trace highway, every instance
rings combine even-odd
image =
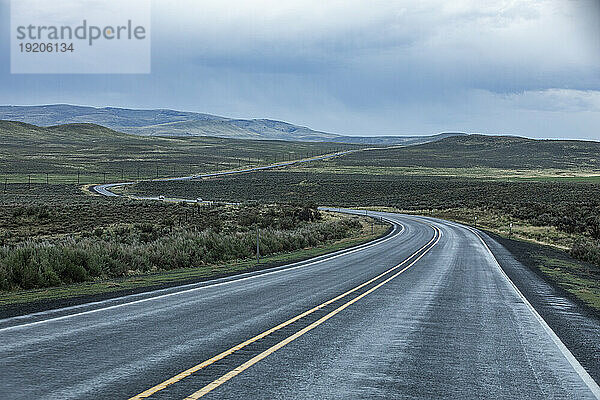
[[[275,163],[267,165],[234,170],[214,172],[180,177],[157,178],[150,180],[159,182],[178,181],[185,181],[197,179],[204,179],[239,174],[256,172],[273,169],[294,166],[306,163],[325,160],[350,154],[359,151],[365,151],[379,149],[378,148],[366,148],[359,150],[349,150],[303,159]],[[132,181],[127,182],[113,183],[92,186],[93,191],[103,196],[110,197],[120,197],[110,190],[117,187],[133,185],[138,182]],[[158,198],[150,198],[129,196],[134,199],[145,200],[158,200]]]
[[[378,241],[300,263],[264,271],[0,321],[0,397],[4,399],[198,399],[433,399],[437,398],[462,399],[600,399],[598,385],[507,276],[488,246],[489,238],[474,229],[445,221],[395,214],[369,212],[394,224],[393,232]]]

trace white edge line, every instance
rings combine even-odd
[[[540,324],[556,345],[564,356],[569,362],[576,372],[588,387],[596,398],[596,399],[600,399],[600,387],[597,382],[593,379],[552,329],[535,309],[505,272],[502,268],[496,257],[481,236],[473,229],[467,226],[463,226],[476,235],[491,255],[496,265],[504,277],[511,285],[514,290],[536,318]]]
[[[403,233],[406,227],[401,223],[384,218],[385,220],[401,227],[400,231],[382,240],[364,246],[360,244],[357,248],[341,253],[337,254],[327,258],[288,268],[284,268],[238,279],[234,279],[224,282],[216,283],[198,287],[165,294],[128,302],[67,315],[23,324],[0,328],[0,332],[10,331],[62,320],[78,316],[91,314],[94,313],[142,303],[155,300],[174,296],[188,293],[200,290],[234,283],[287,271],[298,269],[325,262],[379,245]]]

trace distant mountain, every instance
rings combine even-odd
[[[367,153],[355,153],[339,159],[335,162],[344,165],[371,165],[395,167],[463,168],[493,168],[523,170],[539,169],[600,170],[600,142],[577,140],[537,140],[511,136],[472,135],[450,137],[433,142],[413,146],[381,150],[374,150]]]
[[[435,141],[449,136],[460,135],[460,133],[447,133],[430,136],[382,136],[364,137],[346,136],[318,131],[284,122],[265,119],[234,119],[206,114],[168,110],[137,110],[108,107],[104,108],[86,107],[60,104],[58,105],[26,106],[0,106],[0,120],[18,121],[40,126],[47,126],[77,123],[89,123],[101,125],[121,132],[144,136],[208,136],[241,139],[298,141],[391,145],[395,144],[410,145]]]

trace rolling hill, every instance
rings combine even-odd
[[[407,147],[371,151],[348,155],[335,161],[341,165],[399,167],[460,168],[475,168],[479,167],[505,169],[541,169],[600,170],[600,142],[571,140],[538,140],[509,136],[466,135],[450,137],[434,142]]]
[[[358,148],[358,145],[314,142],[298,142],[245,140],[209,137],[149,137],[126,134],[96,124],[78,123],[45,127],[41,127],[20,122],[0,120],[0,176],[7,176],[13,179],[17,175],[46,173],[64,175],[80,172],[102,171],[106,172],[123,170],[130,174],[139,172],[144,176],[156,175],[156,168],[172,176],[178,172],[185,175],[191,171],[201,172],[253,164],[300,158],[309,155],[324,154],[337,150]]]
[[[433,141],[458,134],[450,133],[428,136],[382,136],[364,137],[346,136],[318,131],[284,122],[266,119],[236,119],[198,113],[169,110],[139,110],[108,107],[100,108],[66,105],[44,105],[40,106],[0,106],[0,120],[18,121],[40,126],[46,126],[77,123],[89,123],[101,125],[121,132],[143,136],[207,136],[240,139],[351,143],[362,144],[398,144],[411,145]]]

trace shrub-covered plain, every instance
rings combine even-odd
[[[164,193],[185,198],[200,196],[211,199],[230,199],[242,201],[250,200],[261,201],[268,199],[283,201],[287,199],[302,199],[319,204],[350,207],[373,206],[382,206],[411,211],[458,210],[480,218],[492,214],[501,216],[507,221],[541,227],[552,227],[565,234],[561,238],[563,247],[573,247],[572,254],[580,259],[600,265],[596,257],[600,235],[600,184],[571,182],[517,181],[490,180],[456,177],[400,175],[340,174],[330,173],[273,171],[242,175],[219,179],[172,183],[158,182],[145,182],[127,189],[138,194],[155,194]]]
[[[356,218],[342,218],[325,215],[311,205],[262,205],[250,204],[235,206],[217,204],[210,206],[131,201],[117,199],[107,202],[102,199],[89,200],[89,196],[67,203],[2,204],[0,216],[4,226],[10,226],[12,230],[3,230],[3,243],[0,247],[0,290],[34,289],[106,278],[123,277],[136,274],[210,265],[256,257],[256,232],[258,228],[261,255],[266,256],[321,245],[351,236],[361,229],[361,225]]]

